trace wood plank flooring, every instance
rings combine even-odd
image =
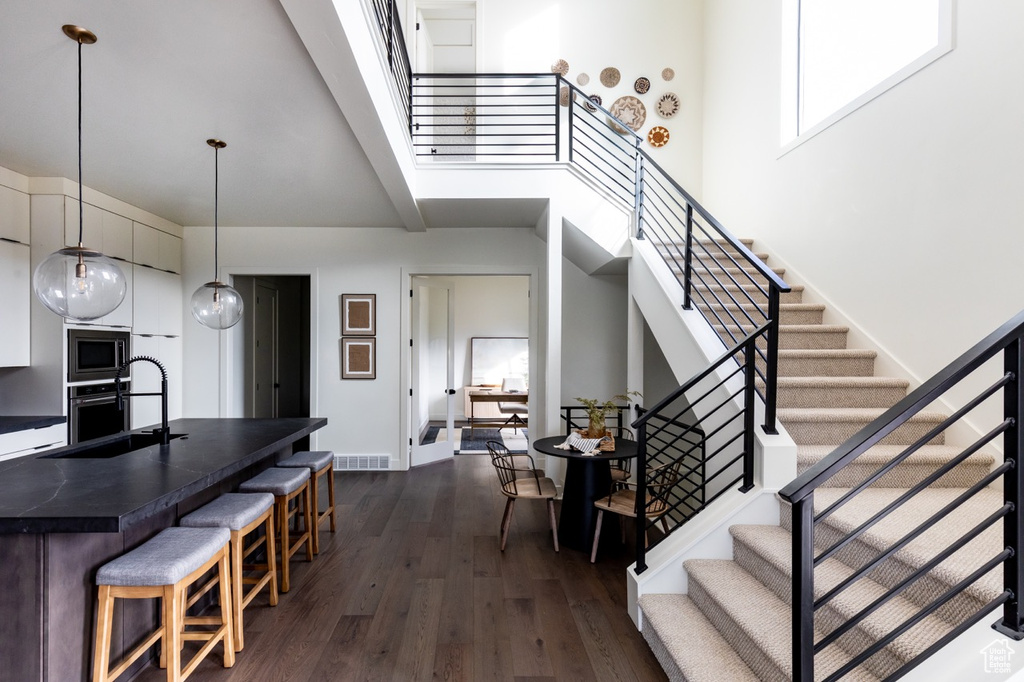
[[[404,472],[337,472],[338,532],[321,534],[321,553],[312,563],[293,561],[292,588],[273,609],[262,594],[245,610],[246,645],[231,669],[222,668],[219,648],[188,679],[200,682],[237,682],[369,680],[526,681],[559,680],[665,680],[665,675],[626,612],[625,568],[630,562],[627,550],[591,565],[587,554],[569,549],[554,552],[543,502],[521,501],[517,506],[506,552],[499,552],[499,527],[505,499],[498,491],[496,476],[487,456],[461,455],[452,460]],[[153,665],[135,678],[141,682],[164,680],[165,673]]]

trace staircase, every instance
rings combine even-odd
[[[691,681],[792,680],[790,509],[782,508],[783,525],[732,525],[733,560],[691,559],[682,564],[688,579],[688,594],[647,594],[640,597],[644,635],[671,679]],[[847,348],[847,327],[823,324],[825,306],[802,303],[803,287],[782,296],[779,339],[778,420],[797,444],[799,471],[805,471],[907,394],[907,381],[874,375],[874,351]],[[815,642],[822,639],[929,560],[1003,504],[1002,492],[986,488],[958,511],[934,525],[815,613]],[[915,583],[823,649],[815,659],[816,679],[825,679],[974,570],[971,559],[991,557],[1002,549],[1001,523],[996,523],[940,564],[923,582]],[[909,502],[824,560],[814,571],[816,600],[988,474],[995,460],[991,454],[977,451]],[[839,677],[850,680],[884,680],[1002,592],[1001,571],[998,566],[961,594],[915,624],[889,644]],[[823,522],[815,532],[816,551],[820,553],[963,451],[945,444],[941,433]],[[927,411],[914,417],[815,491],[814,508],[818,513],[947,417],[941,412]],[[738,305],[713,302],[705,314],[720,333],[741,331],[740,325],[720,322],[740,318],[723,314]],[[724,293],[740,294],[739,287],[714,285],[694,293],[697,301],[726,300]],[[757,255],[770,264],[767,253]]]

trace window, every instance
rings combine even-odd
[[[952,0],[792,0],[796,5],[787,16],[793,41],[785,41],[795,46],[795,58],[783,62],[797,66],[794,91],[796,106],[792,116],[787,116],[789,131],[785,138],[809,136],[830,125],[944,54],[951,49]]]

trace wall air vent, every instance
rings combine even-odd
[[[334,470],[340,471],[369,470],[389,470],[390,466],[390,459],[388,455],[335,455],[334,462]]]

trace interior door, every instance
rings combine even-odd
[[[417,72],[439,74],[450,73],[467,74],[476,73],[476,7],[473,1],[439,3],[427,0],[417,3],[416,42]],[[421,93],[420,103],[432,103],[433,109],[425,121],[426,128],[430,133],[431,153],[436,160],[465,160],[473,158],[477,131],[476,94],[473,80],[440,80],[433,81],[433,87]]]
[[[257,280],[255,290],[253,355],[254,359],[253,406],[253,417],[277,418],[278,414],[278,372],[277,341],[278,289],[265,282]]]
[[[454,457],[454,319],[451,287],[444,282],[424,277],[414,277],[413,282],[411,366],[412,375],[411,416],[412,444],[410,462],[413,467]]]

